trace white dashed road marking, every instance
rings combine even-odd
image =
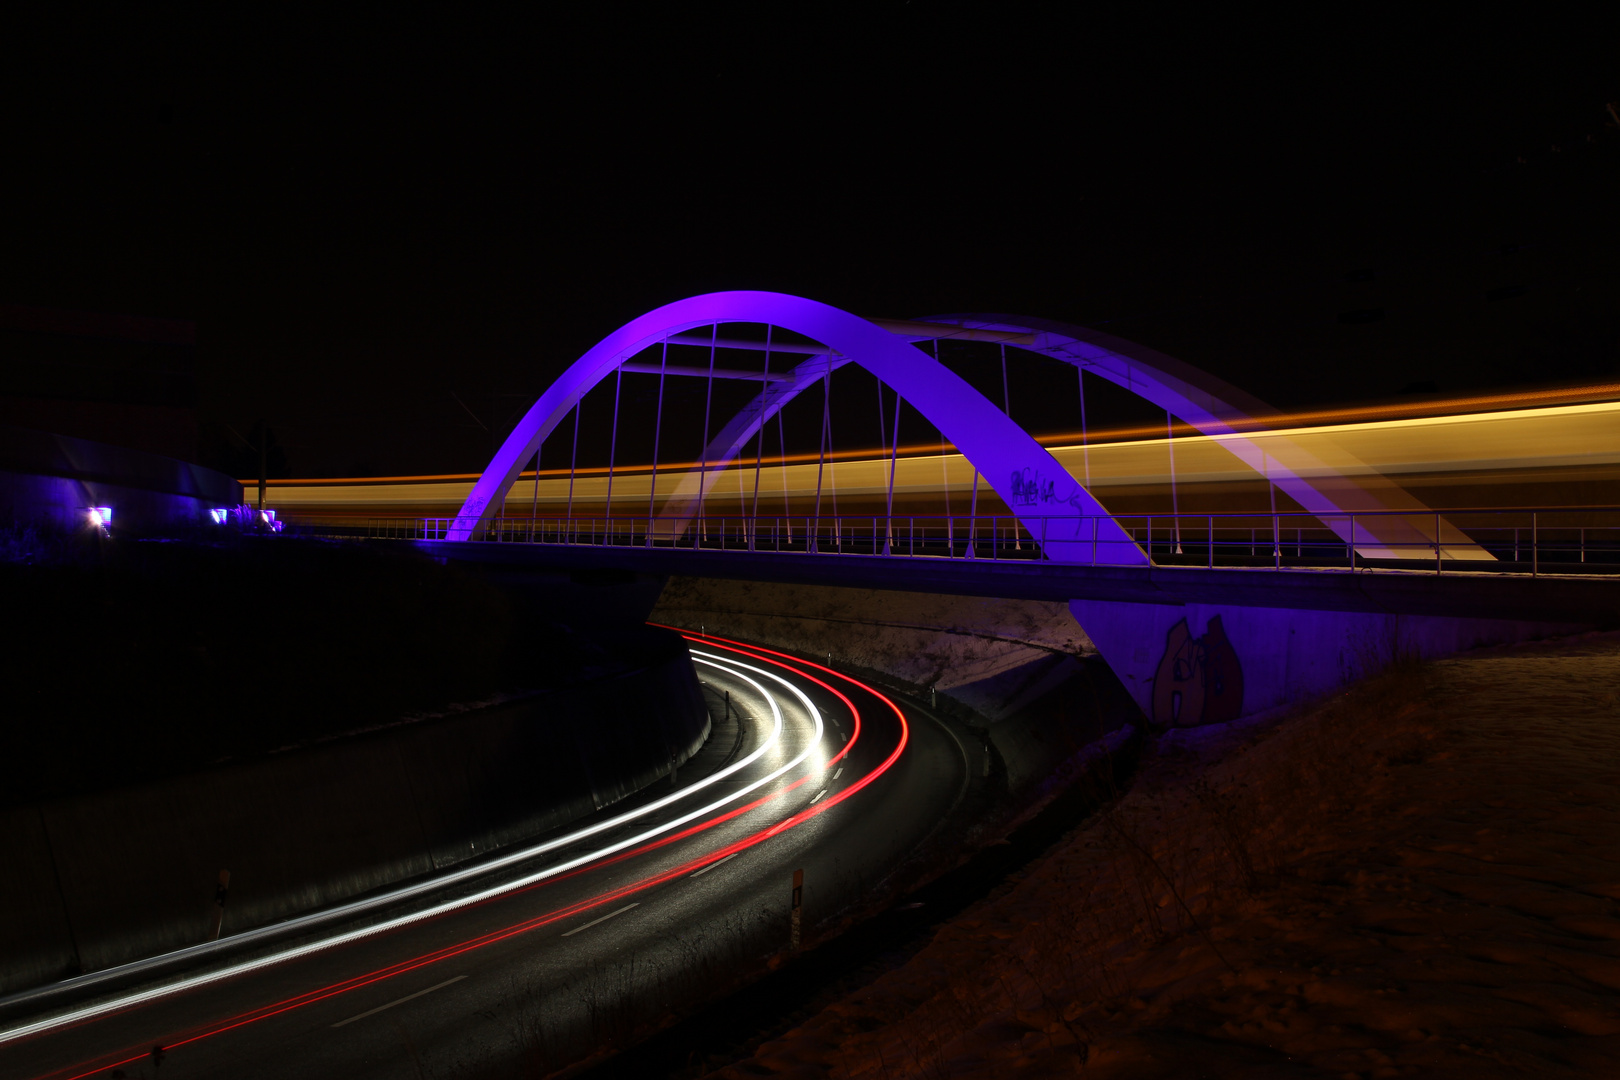
[[[609,913],[561,935],[563,937],[571,936],[632,909],[640,903],[632,903],[626,906]]]
[[[736,857],[738,853],[734,852],[706,866],[690,875],[688,877],[695,877],[700,876],[715,868],[729,860]]]
[[[427,988],[405,996],[331,1025],[335,1029],[376,1014],[408,1001],[412,1000],[467,978],[464,974]]]

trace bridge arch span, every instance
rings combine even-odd
[[[522,418],[481,475],[447,535],[447,540],[468,540],[498,507],[501,498],[546,438],[590,389],[642,350],[683,332],[720,323],[749,322],[777,326],[821,343],[831,350],[831,357],[801,363],[790,381],[766,388],[725,431],[745,431],[737,446],[796,394],[835,362],[855,362],[900,394],[968,459],[1055,561],[1123,565],[1149,563],[1148,556],[1090,493],[1039,443],[963,379],[901,338],[868,320],[817,301],[773,292],[738,291],[708,294],[677,301],[644,314],[605,337],[565,371]]]
[[[1245,392],[1189,364],[1130,341],[1069,324],[1012,315],[962,314],[927,317],[909,322],[911,330],[937,324],[942,340],[968,331],[1023,339],[1014,347],[1056,359],[1117,384],[1211,438],[1258,475],[1270,481],[1365,558],[1405,558],[1415,551],[1432,550],[1438,526],[1443,559],[1495,561],[1492,555],[1404,489],[1346,451],[1326,446],[1313,453],[1293,440],[1266,431],[1263,441],[1251,435],[1280,416],[1279,412]],[[769,386],[735,414],[705,448],[705,461],[728,464],[774,413],[848,359],[835,355],[807,359],[792,369],[784,381]],[[676,535],[689,524],[718,475],[686,473],[660,513],[660,520]],[[1391,510],[1413,510],[1413,518],[1385,516],[1351,519],[1351,513]]]
[[[1313,453],[1292,440],[1268,433],[1263,443],[1249,434],[1287,421],[1279,411],[1238,388],[1187,363],[1134,342],[1083,327],[1031,317],[993,314],[963,314],[927,317],[915,321],[980,331],[1028,334],[1035,340],[1019,347],[1075,366],[1132,392],[1195,428],[1201,435],[1217,437],[1221,446],[1323,521],[1343,540],[1353,540],[1362,557],[1399,559],[1434,543],[1437,521],[1443,558],[1454,560],[1495,561],[1494,557],[1412,494],[1345,450],[1325,445]],[[1356,520],[1353,534],[1348,512],[1412,510],[1414,518],[1386,517]]]

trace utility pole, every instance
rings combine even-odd
[[[259,424],[258,439],[259,460],[257,509],[261,511],[265,509],[265,504],[267,480],[267,451],[268,429],[262,418]]]

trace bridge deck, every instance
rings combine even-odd
[[[1620,574],[1536,575],[1504,571],[1432,572],[1390,569],[1250,568],[1149,565],[1136,567],[1074,565],[1035,560],[1001,561],[849,554],[772,553],[681,548],[404,540],[377,543],[410,543],[430,554],[466,562],[562,572],[599,570],[1040,600],[1094,599],[1156,604],[1204,603],[1259,607],[1585,623],[1601,627],[1620,625]]]

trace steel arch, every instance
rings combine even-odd
[[[822,343],[836,355],[873,373],[912,404],[968,459],[1055,561],[1142,565],[1151,561],[1133,539],[1047,450],[959,376],[905,341],[867,320],[818,301],[778,293],[738,291],[702,295],[675,302],[646,313],[605,337],[558,378],[519,422],[480,477],[446,536],[452,540],[468,540],[493,512],[541,443],[585,394],[622,363],[653,344],[684,331],[725,322],[763,323],[780,327]],[[745,411],[739,429],[751,434],[793,396],[786,388],[808,384],[808,378],[767,387]],[[813,361],[817,376],[830,360]]]
[[[926,317],[911,322],[951,328],[1034,336],[1033,343],[1016,346],[1077,366],[1125,388],[1209,436],[1246,465],[1275,484],[1365,558],[1400,558],[1434,545],[1433,520],[1438,520],[1442,557],[1454,560],[1494,561],[1494,557],[1418,499],[1345,451],[1328,461],[1285,438],[1267,435],[1267,449],[1248,436],[1249,421],[1277,416],[1276,410],[1233,386],[1182,361],[1137,344],[1077,326],[1021,316],[968,314]],[[738,412],[705,449],[705,460],[720,465],[728,464],[770,416],[820,379],[830,361],[835,370],[845,358],[814,356],[792,369],[784,382],[769,386]],[[678,534],[695,514],[700,482],[705,496],[718,478],[717,472],[684,474],[658,518]],[[1353,512],[1412,510],[1421,523],[1386,516],[1352,521]]]
[[[1252,421],[1266,421],[1280,413],[1251,395],[1191,365],[1141,345],[1083,327],[1024,316],[985,314],[931,316],[916,321],[970,329],[1033,334],[1034,343],[1018,347],[1072,364],[1123,387],[1219,441],[1220,445],[1250,468],[1263,475],[1346,541],[1353,541],[1360,556],[1376,558],[1408,558],[1413,549],[1431,548],[1436,539],[1431,521],[1438,522],[1441,556],[1452,560],[1495,561],[1494,557],[1413,495],[1348,452],[1339,450],[1328,461],[1283,437],[1267,436],[1268,450],[1246,435]],[[1411,509],[1421,525],[1394,516],[1357,520],[1351,533],[1350,512]]]

